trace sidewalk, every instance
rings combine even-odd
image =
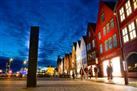
[[[96,82],[100,82],[110,84],[116,84],[121,85],[125,85],[125,83],[124,78],[119,77],[115,77],[111,80],[107,80],[107,77],[98,78],[96,81],[95,77],[90,78],[92,79],[89,78],[88,80],[95,81]],[[137,87],[137,78],[128,78],[129,84],[131,86]],[[86,78],[86,80],[87,80],[87,79]]]
[[[116,77],[115,77],[111,80],[107,80],[107,77],[98,78],[96,81],[95,77],[90,78],[92,79],[87,79],[90,80],[97,82],[101,82],[111,84],[117,84],[124,85],[124,78]]]

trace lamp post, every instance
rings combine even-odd
[[[10,70],[11,64],[13,62],[13,58],[10,58],[8,62],[6,64],[6,72],[7,74]]]

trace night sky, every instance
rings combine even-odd
[[[86,34],[87,27],[87,23],[90,22],[96,22],[96,19],[98,10],[98,6],[99,0],[0,0],[0,53],[0,66],[2,66],[6,60],[12,57],[15,60],[21,61],[20,63],[24,60],[28,58],[29,42],[29,38],[30,26],[33,25],[39,25],[40,27],[40,31],[39,52],[38,65],[41,66],[47,66],[49,65],[56,66],[56,60],[58,55],[62,56],[66,53],[71,52],[72,43],[80,39],[81,36]]]

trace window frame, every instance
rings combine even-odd
[[[113,46],[115,49],[118,45],[117,36],[115,33],[113,36]]]
[[[137,8],[137,0],[133,0],[133,7],[135,11]]]
[[[130,0],[128,0],[125,4],[126,16],[128,16],[132,13],[132,9]]]
[[[127,27],[126,27],[122,29],[122,35],[123,43],[125,43],[129,42],[129,38],[128,31]]]
[[[98,32],[98,39],[101,40],[101,32]]]
[[[120,20],[122,23],[125,19],[126,18],[125,15],[124,7],[121,7],[119,11]]]
[[[133,20],[129,25],[128,23],[128,28],[129,36],[130,40],[132,40],[136,38],[137,36],[136,27],[135,26],[135,22]],[[134,29],[133,27],[134,25]],[[130,30],[130,28],[131,28],[131,29]],[[135,35],[134,36],[134,34],[135,34]]]

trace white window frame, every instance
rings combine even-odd
[[[109,41],[107,40],[105,40],[105,51],[108,51],[109,47]]]
[[[107,32],[105,25],[103,28],[103,35],[106,36]]]
[[[119,11],[120,18],[121,22],[125,19],[125,15],[124,8],[122,6]]]
[[[135,25],[134,21],[132,22],[128,25],[128,26],[130,38],[131,40],[136,38],[137,36]]]
[[[101,32],[98,32],[98,38],[100,41],[101,37]]]
[[[115,33],[113,36],[113,47],[117,47],[117,35]]]
[[[122,29],[122,32],[123,42],[126,43],[130,40],[129,39],[127,27],[126,27]]]
[[[110,37],[109,40],[109,49],[112,49],[113,48],[112,41],[112,37]]]
[[[114,28],[114,20],[113,17],[110,21],[110,28]]]
[[[110,32],[110,27],[108,22],[106,26],[107,33]]]
[[[137,0],[133,0],[134,11],[136,8],[137,10]]]
[[[100,45],[100,54],[104,53],[103,52],[103,47],[101,43]]]
[[[92,45],[94,49],[95,47],[95,40],[92,40]]]
[[[130,0],[128,0],[125,5],[126,13],[127,16],[129,16],[132,12]]]

